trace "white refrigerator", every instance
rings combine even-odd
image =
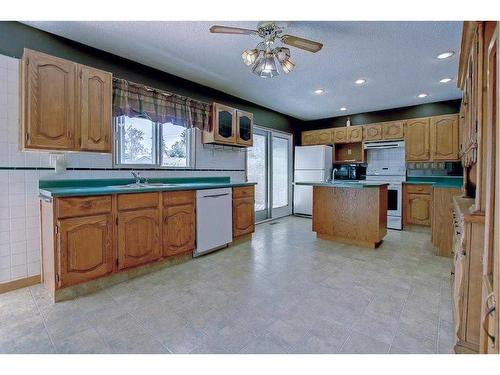
[[[320,145],[316,146],[295,146],[294,182],[324,182],[328,181],[331,175],[332,167],[332,146]],[[294,214],[303,215],[312,215],[312,186],[308,186],[294,185]]]

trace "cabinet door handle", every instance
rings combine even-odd
[[[493,336],[489,333],[488,328],[487,326],[486,328],[486,319],[489,315],[495,311],[496,307],[495,303],[494,305],[488,308],[482,318],[481,323],[483,329],[486,334],[490,340],[494,343],[495,341],[495,336]],[[491,296],[492,298],[493,294],[490,294],[486,299],[486,304],[490,298]]]

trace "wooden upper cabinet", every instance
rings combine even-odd
[[[253,114],[248,112],[238,110],[234,108],[218,103],[212,103],[212,112],[210,122],[210,131],[203,131],[203,143],[209,143],[243,147],[251,147],[253,144]]]
[[[327,145],[332,144],[332,130],[330,129],[320,129],[322,130],[317,130],[317,133],[318,143],[322,145]]]
[[[459,156],[458,141],[458,115],[446,115],[444,116],[439,116],[431,118],[430,129],[430,144],[431,160],[458,160]]]
[[[314,131],[303,131],[301,134],[301,144],[302,146],[311,145],[317,145],[318,143],[318,134],[317,132],[313,130]]]
[[[111,125],[112,75],[108,73],[36,51],[25,49],[23,54],[21,72],[21,119],[22,127],[21,136],[23,149],[82,151],[111,152]]]
[[[382,140],[383,136],[382,131],[382,124],[371,124],[367,125],[364,125],[365,131],[365,140],[368,141],[375,141]]]
[[[88,281],[105,275],[113,271],[112,232],[111,214],[87,216],[59,220],[58,225],[59,260],[59,281],[57,287],[64,287]]]
[[[23,109],[22,120],[23,144],[24,148],[39,149],[70,150],[75,149],[75,108],[76,76],[77,64],[72,62],[45,54],[25,49],[23,57],[22,76],[22,103]]]
[[[234,108],[217,103],[213,103],[211,122],[211,132],[204,132],[204,143],[212,143],[235,144],[236,140],[236,111]]]
[[[248,112],[237,110],[236,113],[236,142],[237,144],[251,147],[253,144],[253,114]]]
[[[336,143],[348,143],[349,141],[348,133],[347,129],[349,128],[345,127],[342,127],[340,128],[334,128],[333,131],[333,142]]]
[[[430,159],[429,142],[429,136],[430,118],[421,118],[417,119],[408,120],[406,126],[406,132],[405,137],[406,143],[405,147],[406,151],[406,161],[426,161]]]
[[[79,66],[79,84],[80,106],[79,114],[80,130],[79,140],[81,149],[86,151],[111,152],[111,130],[112,126],[111,111],[112,89],[112,77],[111,73],[85,66]]]
[[[193,203],[181,205],[165,207],[163,211],[163,256],[170,256],[194,250],[195,246],[195,212],[194,201]]]
[[[119,269],[127,268],[139,265],[156,260],[161,257],[162,253],[160,243],[160,237],[159,208],[151,208],[149,209],[139,209],[121,212],[118,213],[118,255]]]
[[[383,123],[382,127],[383,137],[384,140],[388,140],[403,139],[404,137],[404,121],[390,121],[392,122],[387,122]]]
[[[362,142],[363,140],[363,126],[349,126],[351,127],[347,127],[347,133],[349,142],[353,143],[354,142]]]
[[[303,131],[301,135],[301,145],[329,145],[333,143],[332,129],[320,129],[318,130]]]

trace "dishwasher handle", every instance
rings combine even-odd
[[[210,195],[202,196],[202,198],[216,198],[224,196],[228,196],[231,194],[227,193],[220,193],[222,194],[218,194]]]

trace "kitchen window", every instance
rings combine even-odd
[[[122,167],[167,168],[193,168],[194,164],[193,151],[194,147],[193,143],[194,139],[192,129],[170,123],[156,123],[145,117],[134,117],[120,116],[115,118],[115,166]]]

